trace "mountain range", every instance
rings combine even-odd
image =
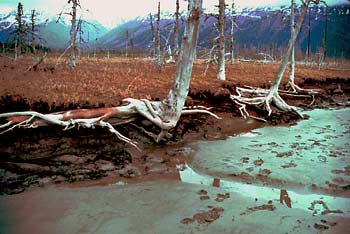
[[[239,51],[250,49],[248,50],[262,51],[283,48],[287,45],[290,35],[290,17],[287,6],[278,8],[260,8],[250,9],[246,8],[237,13],[236,18],[236,25],[234,30],[235,38],[235,49]],[[350,40],[350,4],[345,4],[328,7],[322,6],[311,6],[309,12],[305,19],[296,46],[299,51],[305,52],[308,46],[309,32],[310,34],[310,48],[312,53],[315,53],[327,42],[327,56],[339,56],[350,58],[350,46],[347,45]],[[148,15],[143,17],[139,17],[122,23],[116,27],[109,30],[97,21],[85,21],[81,35],[84,48],[103,50],[114,50],[121,51],[125,50],[127,34],[128,32],[128,46],[132,47],[136,50],[148,50],[152,45],[152,33],[150,29],[150,16]],[[37,32],[42,41],[43,45],[50,48],[57,48],[62,49],[68,47],[70,25],[69,22],[60,22],[56,23],[56,19],[48,18],[43,15],[37,15]],[[199,48],[210,48],[213,40],[217,35],[217,31],[216,27],[217,21],[216,17],[204,16],[201,21],[198,44]],[[162,46],[164,47],[166,43],[172,44],[173,38],[173,24],[174,18],[172,14],[166,13],[161,14],[161,22]],[[5,42],[11,40],[10,32],[13,31],[15,11],[7,15],[0,15],[0,42]],[[230,29],[230,16],[227,16],[226,34],[229,35]],[[182,33],[184,29],[184,19],[180,20],[179,32]],[[325,40],[326,19],[327,17],[327,39]],[[300,9],[296,9],[297,19]],[[28,15],[24,17],[28,22]],[[153,14],[153,19],[157,18]]]

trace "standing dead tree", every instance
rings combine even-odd
[[[196,52],[196,48],[198,37],[200,19],[202,11],[202,0],[188,0],[189,8],[181,49],[176,66],[175,74],[173,82],[167,96],[161,101],[151,101],[144,99],[136,99],[128,98],[123,100],[124,105],[115,107],[86,110],[73,110],[59,113],[43,114],[32,111],[6,113],[0,114],[1,123],[0,128],[5,130],[0,133],[4,133],[19,127],[26,128],[34,128],[39,126],[56,125],[62,126],[65,130],[80,126],[81,127],[92,128],[96,126],[106,128],[121,140],[137,147],[135,142],[119,133],[114,126],[130,123],[140,118],[144,118],[160,128],[160,131],[156,134],[147,131],[140,127],[143,130],[158,141],[169,135],[168,131],[175,127],[181,115],[199,113],[209,114],[217,118],[220,118],[205,108],[195,109],[190,109],[184,108],[185,101],[188,93],[193,64]],[[7,122],[2,122],[5,118]]]
[[[234,51],[234,46],[235,40],[234,29],[236,25],[236,15],[235,4],[235,0],[232,0],[231,13],[230,18],[231,16],[231,23],[230,40],[230,48],[231,60],[231,64],[234,64],[235,60]]]
[[[35,36],[35,10],[32,10],[31,17],[31,42],[32,52],[35,56],[36,53],[35,42],[36,37]]]
[[[295,72],[295,46],[293,45],[291,53],[290,66],[289,81],[291,84],[294,84]],[[294,20],[295,22],[295,0],[291,0],[291,7],[290,16],[291,14],[290,21],[290,29],[291,35],[293,35],[295,30],[295,25]],[[295,87],[292,85],[291,85],[291,87]]]
[[[174,43],[173,47],[174,49],[174,53],[175,57],[177,57],[179,50],[179,30],[178,32],[179,24],[179,14],[180,16],[179,10],[180,6],[179,4],[179,0],[176,0],[176,9],[175,14],[174,31]]]
[[[226,7],[225,0],[219,0],[219,14],[218,18],[219,34],[219,42],[218,40],[219,45],[218,62],[218,66],[217,79],[222,80],[226,80],[225,71],[225,11]]]
[[[250,87],[246,88],[237,87],[236,89],[237,95],[231,95],[230,97],[236,104],[240,106],[240,110],[243,117],[248,117],[250,116],[246,109],[246,105],[264,106],[268,113],[268,117],[272,114],[271,103],[272,103],[279,109],[286,112],[293,112],[297,114],[302,118],[303,117],[299,112],[298,108],[293,106],[288,105],[279,95],[279,87],[291,56],[292,50],[300,30],[306,14],[307,14],[308,9],[311,2],[318,4],[321,0],[302,0],[301,13],[298,20],[293,33],[288,43],[287,50],[282,59],[282,62],[279,68],[274,81],[271,86],[269,90],[257,88]],[[306,90],[306,92],[311,93],[318,92],[315,90]],[[301,92],[305,90],[300,89]]]
[[[156,57],[155,56],[156,45],[155,42],[155,31],[154,27],[153,18],[152,14],[150,12],[150,24],[152,36],[151,47],[152,48],[151,53],[152,58]]]
[[[15,53],[15,61],[20,55],[21,57],[22,50],[22,46],[24,42],[24,31],[25,31],[24,27],[24,23],[22,18],[23,14],[23,6],[20,1],[18,4],[17,11],[16,21],[17,25],[16,36],[15,48],[16,46]]]
[[[308,9],[308,30],[307,45],[307,61],[310,61],[311,49],[311,9],[312,8]]]
[[[328,7],[326,4],[325,9],[325,17],[324,30],[324,34],[322,43],[323,51],[323,56],[325,60],[327,56],[327,51],[328,35]]]
[[[128,57],[128,46],[129,36],[129,32],[130,31],[126,30],[126,34],[125,49],[125,57]]]
[[[218,24],[214,23],[214,26],[218,33],[217,37],[213,38],[212,42],[212,46],[210,50],[209,51],[208,56],[206,60],[207,65],[205,70],[204,73],[205,76],[207,72],[210,64],[214,62],[215,63],[217,63],[217,79],[220,80],[226,80],[225,65],[226,58],[225,47],[225,26],[226,18],[225,13],[226,7],[225,0],[219,0],[219,5],[217,5],[218,9],[218,14],[207,14],[205,20],[205,21],[209,19],[211,17],[213,17],[217,19],[217,23]]]
[[[89,30],[88,33],[88,39],[87,37],[88,42],[87,40],[86,42],[83,36],[84,33],[83,26],[84,21],[80,18],[79,18],[77,26],[78,45],[80,45],[77,47],[78,53],[78,58],[80,59],[84,48],[84,44],[87,42],[88,44],[89,39]]]
[[[161,26],[160,21],[161,23],[160,14],[160,0],[158,3],[157,19],[157,23],[155,43],[156,62],[158,69],[161,69],[162,64],[161,51]]]
[[[70,66],[73,68],[77,67],[76,66],[76,53],[75,55],[76,49],[76,41],[77,21],[77,7],[80,6],[79,0],[69,0],[68,3],[68,4],[72,3],[72,11],[70,14],[72,18],[71,20],[70,39],[70,46],[71,50],[70,59]]]

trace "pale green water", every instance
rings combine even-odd
[[[340,110],[316,110],[305,112],[310,118],[290,127],[266,127],[218,141],[205,141],[197,143],[198,150],[195,155],[193,163],[180,173],[182,181],[191,183],[211,185],[214,178],[220,178],[220,186],[231,191],[236,191],[254,197],[274,200],[279,199],[280,189],[287,189],[292,201],[292,207],[309,210],[312,202],[321,200],[325,202],[331,210],[341,210],[345,213],[339,215],[350,216],[350,201],[349,197],[350,175],[350,109],[342,109]],[[315,206],[319,214],[324,207],[320,204]]]
[[[278,183],[280,185],[303,187],[324,190],[331,190],[335,188],[338,190],[344,190],[340,187],[350,185],[350,109],[343,109],[339,110],[315,110],[305,113],[311,117],[307,120],[301,121],[297,125],[289,127],[266,127],[247,133],[231,137],[226,140],[207,142],[198,142],[198,150],[191,166],[197,171],[214,176],[232,177],[232,175],[247,175],[261,181],[261,183],[270,184]]]

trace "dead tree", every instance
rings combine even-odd
[[[35,10],[32,10],[31,17],[31,42],[32,52],[35,56],[36,53],[35,38],[36,40],[35,35]]]
[[[231,64],[234,64],[235,60],[234,51],[235,37],[234,33],[234,29],[236,25],[236,17],[235,4],[235,0],[232,0],[231,13],[231,23],[230,40],[230,48],[231,60]]]
[[[311,9],[312,8],[308,9],[308,30],[307,45],[307,60],[310,61],[311,47]]]
[[[130,31],[126,30],[126,35],[125,50],[125,57],[128,57],[128,44],[129,36],[129,32]]]
[[[78,56],[79,60],[81,58],[81,54],[83,47],[83,41],[84,43],[83,36],[83,20],[81,18],[78,20],[77,27],[77,33],[79,36],[78,41],[79,47],[77,48],[78,50]]]
[[[324,28],[323,45],[323,55],[325,60],[327,56],[327,48],[328,32],[328,7],[326,4],[325,9],[325,21]]]
[[[176,0],[176,9],[175,14],[174,31],[174,43],[173,47],[174,49],[174,53],[175,57],[177,57],[179,50],[179,34],[178,30],[179,24],[179,14],[180,16],[179,10],[180,6],[179,5],[179,0]]]
[[[161,56],[161,31],[160,26],[161,28],[160,21],[161,21],[160,16],[160,0],[158,3],[157,20],[157,28],[155,43],[156,62],[156,64],[157,66],[160,70],[162,65]]]
[[[289,79],[290,83],[294,84],[295,68],[295,46],[293,45],[291,54],[290,67]],[[291,13],[290,26],[290,30],[292,36],[294,33],[295,27],[294,23],[295,19],[295,1],[293,0],[291,0],[291,10],[290,15]]]
[[[16,39],[15,48],[16,46],[15,53],[15,59],[16,59],[20,56],[21,56],[22,51],[22,47],[24,38],[24,25],[22,17],[23,15],[23,6],[20,1],[18,4],[17,11],[16,21],[17,25],[16,35]]]
[[[225,0],[219,0],[219,16],[218,20],[219,32],[219,45],[218,62],[218,66],[217,79],[222,80],[226,80],[225,73],[225,9],[226,7]]]
[[[242,116],[246,118],[250,116],[246,109],[246,105],[254,105],[259,106],[263,105],[268,112],[268,116],[272,114],[271,103],[272,103],[279,109],[286,112],[293,112],[297,114],[302,118],[303,116],[299,113],[299,109],[296,107],[288,105],[279,95],[279,87],[291,56],[293,46],[299,33],[306,14],[307,14],[308,9],[311,2],[318,4],[321,0],[302,0],[301,13],[297,22],[294,32],[289,40],[287,50],[282,59],[282,62],[279,68],[274,81],[271,86],[269,90],[257,88],[250,87],[246,88],[237,87],[236,89],[237,95],[230,95],[231,99],[238,105],[239,105]],[[309,92],[316,92],[318,91],[312,90],[306,90]]]
[[[80,5],[79,0],[69,0],[68,3],[72,3],[72,11],[70,14],[72,18],[71,20],[70,39],[70,47],[71,51],[70,58],[70,66],[73,68],[77,67],[76,66],[76,54],[75,56],[76,49],[76,29],[77,31],[76,23],[77,7]]]
[[[147,131],[141,127],[144,132],[153,137],[158,141],[169,135],[168,131],[175,127],[181,115],[185,114],[202,113],[209,114],[217,118],[220,118],[205,108],[195,109],[188,109],[184,108],[185,101],[188,93],[193,64],[196,52],[196,48],[198,37],[200,19],[202,11],[202,0],[188,0],[189,10],[182,42],[182,46],[177,63],[173,83],[166,97],[161,101],[151,101],[144,99],[136,99],[128,98],[123,100],[124,105],[115,107],[86,110],[75,110],[58,113],[44,114],[32,111],[6,113],[0,114],[0,120],[6,119],[7,122],[0,125],[0,129],[4,129],[1,134],[19,127],[26,128],[32,128],[41,126],[54,125],[62,126],[65,130],[76,127],[84,127],[91,128],[98,126],[105,128],[116,135],[119,139],[137,147],[135,142],[119,133],[114,126],[132,122],[140,118],[144,118],[160,128],[160,131],[156,134]]]
[[[153,59],[155,56],[156,50],[155,35],[155,31],[154,27],[152,14],[150,12],[150,24],[152,36],[152,40],[151,44],[152,44],[151,46],[152,50],[150,51],[152,51],[151,55]]]
[[[134,33],[132,33],[130,39],[130,41],[131,53],[135,52],[134,51]]]

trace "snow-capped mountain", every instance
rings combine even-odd
[[[69,33],[71,25],[70,24],[69,19],[66,18],[57,22],[57,17],[55,16],[46,15],[44,12],[36,12],[35,17],[35,21],[37,34],[40,39],[40,44],[46,47],[53,48],[66,48],[69,43]],[[16,26],[16,11],[13,11],[7,14],[0,14],[0,42],[7,42],[11,43],[13,39],[13,32]],[[82,27],[82,40],[86,46],[89,40],[101,37],[103,35],[108,31],[103,25],[98,22],[94,20],[83,20]],[[30,28],[31,22],[31,12],[24,12],[22,18],[25,26]],[[78,35],[79,40],[80,35]]]
[[[290,13],[288,7],[267,7],[263,8],[244,8],[237,12],[237,25],[235,29],[236,50],[254,49],[258,50],[271,48],[277,50],[286,46],[290,36]],[[144,17],[139,17],[124,23],[118,26],[99,39],[97,44],[100,49],[115,49],[124,50],[126,42],[126,31],[128,31],[130,41],[130,34],[135,49],[143,50],[151,47],[152,34],[150,28],[150,17],[148,15]],[[347,54],[350,58],[350,47],[347,45],[350,40],[350,32],[347,27],[350,23],[350,4],[327,7],[327,13],[328,22],[327,31],[327,48],[329,56]],[[315,53],[323,44],[325,28],[326,14],[324,6],[312,6],[309,11],[310,15],[311,52]],[[199,48],[210,48],[213,37],[217,36],[216,26],[217,20],[213,17],[202,17],[198,44]],[[164,44],[167,38],[172,42],[174,17],[171,14],[161,20],[162,43]],[[308,21],[309,17],[306,16],[297,43],[297,48],[302,51],[306,51],[308,36]],[[226,32],[229,36],[230,25],[229,24],[229,15],[227,15],[227,21]],[[180,33],[183,31],[184,23],[180,20]],[[301,9],[296,9],[296,19],[297,19]]]
[[[289,27],[290,15],[288,7],[280,7],[246,8],[237,10],[235,33],[236,42],[235,47],[237,51],[248,49],[257,51],[268,48],[277,50],[285,47],[290,36],[290,31]],[[97,21],[88,21],[83,24],[82,37],[85,44],[88,48],[106,49],[113,50],[124,50],[126,45],[126,36],[128,33],[128,46],[132,47],[136,50],[148,50],[152,45],[152,34],[150,28],[150,16],[146,15],[143,17],[138,17],[132,20],[125,21],[109,31]],[[327,8],[327,17],[328,21],[327,32],[327,50],[329,56],[342,55],[350,57],[350,47],[347,45],[350,40],[350,32],[348,29],[350,22],[350,4],[331,6]],[[70,25],[67,19],[56,23],[56,18],[48,16],[41,12],[36,16],[38,34],[43,40],[43,45],[52,48],[64,48],[68,47]],[[309,26],[308,21],[310,17],[311,51],[313,54],[324,44],[326,13],[324,6],[312,6],[309,11],[311,16],[306,16],[297,43],[297,49],[300,51],[305,51],[307,46]],[[217,20],[212,17],[202,17],[199,36],[198,47],[202,49],[211,47],[212,39],[217,36],[216,26]],[[161,17],[161,25],[162,43],[164,47],[166,41],[172,44],[173,36],[173,29],[174,13],[170,12],[162,12]],[[10,32],[15,25],[15,12],[11,12],[7,14],[0,15],[0,42],[11,41]],[[187,14],[182,11],[179,30],[181,35],[184,29],[184,20]],[[25,12],[24,18],[26,22],[30,23],[30,12]],[[228,13],[226,31],[228,36],[230,28]],[[154,26],[156,23],[156,16],[153,15]],[[300,9],[296,9],[297,19]]]

